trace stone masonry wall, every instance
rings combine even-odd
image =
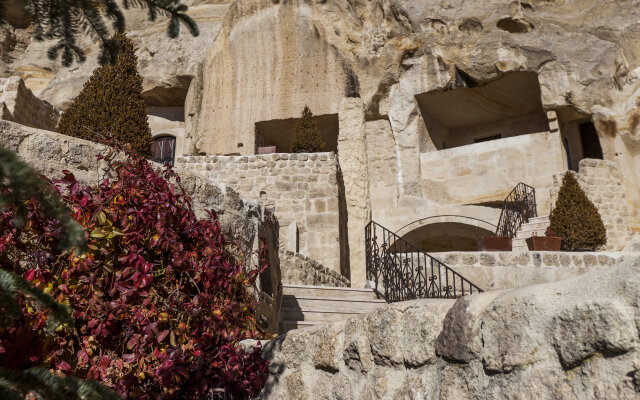
[[[294,252],[286,250],[280,250],[280,263],[282,274],[282,282],[285,284],[293,284],[319,286],[342,287],[350,287],[350,281],[338,273],[325,267],[316,261],[310,258]]]
[[[282,292],[278,251],[278,222],[272,211],[267,209],[256,202],[243,199],[236,191],[227,185],[212,180],[204,176],[184,170],[177,169],[182,184],[187,194],[191,196],[194,210],[199,218],[205,218],[207,209],[215,210],[221,225],[227,237],[237,239],[247,255],[245,263],[250,266],[256,265],[260,241],[264,241],[268,251],[269,268],[257,279],[255,295],[259,303],[257,309],[259,321],[268,332],[276,333],[280,322],[280,307]],[[103,162],[98,162],[96,156],[108,152],[108,147],[96,143],[51,132],[27,127],[12,122],[0,121],[0,144],[16,152],[39,173],[53,179],[62,177],[62,170],[70,170],[82,184],[95,185],[107,176]]]
[[[339,169],[336,156],[332,153],[303,154],[272,154],[248,156],[193,156],[178,158],[176,165],[187,170],[198,172],[218,181],[226,183],[235,189],[245,198],[257,200],[268,208],[273,208],[280,223],[280,235],[282,239],[289,238],[281,243],[285,249],[298,252],[314,259],[336,272],[341,273],[340,228],[341,223],[338,178]]]
[[[520,253],[506,252],[448,252],[444,253],[430,253],[434,257],[442,261],[454,270],[485,291],[512,288],[557,281],[576,276],[600,269],[605,269],[629,259],[640,258],[640,252],[605,252],[524,252]]]
[[[621,176],[615,163],[611,161],[591,159],[582,159],[579,164],[579,173],[569,172],[574,174],[581,187],[597,208],[601,216],[607,231],[607,242],[605,250],[622,250],[630,239],[632,234],[630,226],[629,211],[625,190],[621,180]],[[564,174],[554,175],[554,186],[551,191],[552,203],[555,203],[562,181]]]

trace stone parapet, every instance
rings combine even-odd
[[[302,153],[296,154],[276,153],[272,154],[245,156],[197,156],[179,157],[176,161],[176,166],[189,171],[200,173],[214,180],[225,183],[236,190],[245,198],[256,200],[265,206],[274,210],[280,224],[280,238],[289,238],[280,244],[283,248],[301,253],[316,260],[333,271],[341,273],[341,239],[340,226],[345,223],[341,210],[339,191],[339,166],[335,153]]]
[[[611,267],[626,260],[640,258],[640,253],[624,252],[525,252],[520,253],[510,252],[447,252],[443,253],[430,253],[433,257],[443,262],[458,273],[484,290],[492,290],[513,288],[542,283],[552,282],[580,275],[594,270]]]
[[[301,254],[285,250],[280,250],[280,265],[282,273],[282,283],[287,284],[293,284],[319,286],[342,287],[350,287],[350,281],[338,273],[325,267],[321,264],[314,260]]]

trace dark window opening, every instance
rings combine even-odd
[[[260,154],[260,147],[275,147],[277,153],[288,153],[298,120],[298,118],[274,120],[255,122],[255,130],[256,154]],[[339,123],[338,114],[327,114],[323,115],[314,115],[314,119],[318,127],[319,133],[326,146],[321,150],[324,152],[337,152],[337,146],[339,127]]]
[[[175,137],[169,136],[154,138],[152,151],[153,155],[152,160],[159,163],[163,164],[167,164],[174,165],[175,149],[176,140]]]
[[[515,72],[504,75],[492,81],[477,83],[462,71],[457,70],[455,79],[457,83],[452,85],[448,90],[437,90],[416,95],[416,99],[425,123],[427,138],[437,150],[469,145],[480,142],[549,131],[549,124],[546,113],[542,106],[540,87],[537,74],[532,72]]]
[[[475,143],[479,143],[489,141],[496,140],[501,138],[501,135],[493,135],[491,136],[484,137],[482,138],[478,138],[474,140]]]
[[[602,150],[595,126],[592,122],[586,122],[579,125],[580,138],[583,151],[583,158],[603,159],[603,154]]]

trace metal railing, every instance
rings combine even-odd
[[[483,291],[479,287],[469,281],[442,262],[419,249],[389,230],[372,221],[365,228],[366,256],[366,268],[367,280],[372,281],[376,291],[383,295],[388,302],[393,302],[424,298],[455,298]]]
[[[507,237],[514,238],[518,230],[522,224],[528,222],[529,219],[537,216],[535,188],[521,182],[515,187],[505,199],[503,205],[502,210],[496,232],[496,236]]]

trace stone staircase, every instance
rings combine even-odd
[[[526,242],[526,238],[533,236],[544,236],[550,222],[548,214],[547,216],[542,216],[530,218],[528,223],[522,224],[512,241],[512,252],[522,252],[529,251]]]
[[[387,303],[384,299],[378,297],[372,289],[367,289],[336,287],[310,286],[305,285],[283,284],[282,316],[284,323],[284,332],[294,329],[316,325],[320,325],[345,319],[372,311]]]

